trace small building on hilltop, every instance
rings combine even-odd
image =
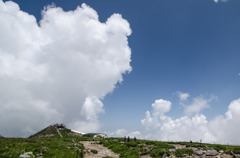
[[[107,138],[107,135],[102,133],[88,133],[81,135],[84,137],[94,137],[105,138],[103,139]]]

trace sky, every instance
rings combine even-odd
[[[169,141],[199,141],[226,144],[239,144],[240,140],[240,61],[240,0],[134,0],[130,2],[126,0],[83,0],[38,0],[12,1],[0,0],[0,130],[0,134],[7,137],[26,137],[53,123],[64,123],[69,128],[83,132],[103,132],[111,136],[123,137],[128,136],[146,139]]]

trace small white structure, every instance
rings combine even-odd
[[[104,139],[108,137],[107,136],[106,134],[99,133],[101,134],[98,134],[94,135],[94,138],[97,137]]]

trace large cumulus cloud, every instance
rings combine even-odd
[[[224,115],[220,115],[211,120],[207,120],[207,117],[198,111],[192,116],[182,116],[178,118],[174,119],[170,117],[165,113],[161,113],[161,111],[168,112],[164,109],[168,109],[171,102],[166,100],[160,99],[162,100],[160,108],[157,109],[153,107],[151,112],[147,110],[145,118],[140,121],[145,129],[144,134],[145,138],[150,139],[154,139],[168,141],[188,141],[190,140],[199,142],[201,140],[204,142],[229,144],[239,144],[240,140],[238,136],[240,132],[240,99],[235,100],[230,103],[227,111]],[[203,102],[207,103],[209,100],[205,100],[202,98],[199,106],[201,107]],[[195,106],[197,106],[196,97],[193,101]],[[164,103],[168,102],[168,104]]]
[[[94,131],[99,130],[100,127],[98,119],[99,115],[105,112],[101,101],[105,95],[114,90],[116,83],[124,81],[122,75],[131,71],[131,51],[128,45],[128,41],[127,37],[131,34],[129,23],[118,14],[113,14],[104,24],[99,21],[97,12],[85,4],[73,11],[64,12],[61,8],[52,6],[46,7],[42,13],[42,20],[38,23],[34,16],[20,10],[19,6],[15,3],[10,1],[4,3],[0,0],[0,88],[0,133],[5,136],[27,136],[47,125],[51,123],[60,122],[65,123],[71,127],[84,132],[90,130]]]

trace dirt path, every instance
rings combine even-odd
[[[102,145],[98,144],[95,143],[97,142],[87,141],[80,141],[80,144],[81,142],[84,146],[87,152],[86,153],[84,157],[85,158],[100,158],[108,156],[110,157],[119,158],[119,155],[113,152],[107,148]],[[92,154],[94,153],[88,152],[88,151],[92,149],[96,150],[99,152],[96,154]]]
[[[176,149],[179,149],[186,148],[186,145],[174,144],[170,144],[174,146],[175,146]]]

